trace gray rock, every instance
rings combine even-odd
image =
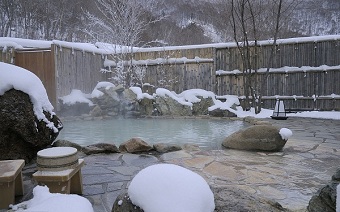
[[[94,107],[95,106],[91,106],[87,103],[82,102],[84,103],[77,102],[73,104],[69,105],[67,104],[63,104],[63,101],[59,101],[60,105],[60,110],[58,113],[62,116],[80,116],[83,114],[88,114]]]
[[[227,110],[223,110],[219,108],[216,109],[211,111],[209,111],[209,115],[213,116],[214,117],[236,117],[236,114],[231,112]]]
[[[77,149],[79,151],[81,151],[82,147],[78,144],[74,143],[70,141],[64,140],[58,140],[54,142],[53,142],[52,146],[57,147],[73,147]]]
[[[101,106],[96,105],[90,112],[90,115],[94,117],[99,117],[105,115],[103,111],[100,107]]]
[[[117,93],[119,94],[123,92],[124,90],[123,84],[122,86],[121,84],[115,87],[113,87],[113,90]]]
[[[114,203],[112,208],[112,212],[143,212],[143,210],[138,207],[134,205],[133,205],[127,193],[121,193],[116,199]]]
[[[309,202],[307,209],[310,212],[335,212],[336,210],[336,204],[337,186],[339,185],[340,181],[340,169],[338,169],[334,175],[333,174],[332,179],[330,183],[318,190],[318,192],[313,196]]]
[[[226,187],[216,187],[211,189],[213,190],[215,201],[215,212],[238,211],[257,211],[276,212],[289,211],[284,209],[280,204],[271,200],[258,197],[236,188],[230,187],[224,188]]]
[[[61,121],[59,119],[56,115],[52,115],[47,112],[44,112],[46,118],[53,123],[56,128],[58,128],[58,132],[54,132],[51,128],[47,127],[44,121],[38,121],[34,113],[32,104],[30,98],[26,93],[13,89],[11,89],[0,96],[0,160],[13,159],[23,159],[27,162],[34,158],[39,150],[43,149],[51,145],[58,135],[62,127]]]
[[[164,153],[176,151],[182,150],[182,147],[178,145],[173,144],[157,143],[159,144],[154,144],[153,146],[156,151],[160,153]]]
[[[149,151],[153,149],[153,147],[146,143],[146,142],[139,138],[133,138],[123,143],[119,146],[119,150],[123,152],[134,153],[141,152],[145,152]]]
[[[225,139],[222,144],[224,147],[228,148],[244,150],[249,150],[256,151],[254,150],[267,151],[279,151],[283,148],[287,141],[282,139],[281,135],[279,133],[279,129],[273,126],[269,125],[255,125],[239,131],[234,133]]]
[[[105,143],[98,143],[96,144],[90,145],[83,148],[82,150],[85,154],[89,155],[93,154],[106,153],[118,153],[119,151],[119,149],[115,146],[117,145]]]
[[[332,180],[335,181],[339,181],[340,183],[340,168],[338,168],[336,172],[332,177]]]
[[[173,99],[169,97],[167,97],[157,96],[155,99],[155,105],[157,110],[159,111],[160,115],[164,115],[179,116],[190,116],[192,115],[192,111],[190,106],[180,104],[180,103]]]
[[[208,108],[213,105],[214,105],[214,103],[211,97],[207,98],[202,98],[204,97],[196,96],[202,101],[195,103],[193,103],[192,112],[193,115],[207,115],[209,113]]]
[[[139,101],[139,110],[141,114],[142,115],[151,116],[153,112],[154,108],[153,106],[154,102],[154,100],[152,99],[144,98]]]

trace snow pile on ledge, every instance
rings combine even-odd
[[[93,106],[94,105],[92,101],[88,99],[88,95],[83,93],[82,92],[81,90],[73,89],[70,94],[59,98],[59,99],[63,101],[63,104],[70,105],[68,106],[78,103],[88,103],[89,106]]]
[[[293,134],[291,130],[287,128],[281,128],[279,132],[280,136],[281,134],[282,139],[287,141]]]
[[[199,175],[189,170],[179,166],[171,164],[156,164],[148,167],[140,171],[133,179],[128,189],[128,193],[132,203],[140,207],[146,212],[194,212],[211,212],[215,210],[214,198],[213,194],[205,180]]]
[[[54,115],[53,109],[54,109],[48,98],[46,90],[40,79],[33,73],[27,70],[17,66],[1,62],[0,63],[0,95],[3,95],[7,90],[13,89],[21,91],[29,95],[31,101],[33,105],[33,109],[35,115],[39,121],[44,121],[48,127],[54,130],[54,132],[58,132],[58,129],[54,126],[53,122],[50,122],[45,116],[43,112],[44,111],[48,112],[52,115]]]
[[[77,195],[69,194],[50,193],[48,187],[44,186],[37,186],[33,189],[33,193],[34,197],[30,200],[11,207],[15,211],[36,212],[40,211],[47,212],[74,212],[78,211],[85,212],[94,212],[91,203],[85,198]],[[22,210],[21,208],[26,206],[27,208],[26,210]]]

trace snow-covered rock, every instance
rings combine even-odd
[[[256,126],[251,126],[247,128],[234,133],[228,137],[223,141],[222,145],[227,148],[246,150],[250,150],[255,151],[253,150],[272,151],[279,151],[283,148],[287,141],[287,140],[283,139],[278,128],[271,125],[254,125]]]
[[[179,166],[171,164],[156,164],[148,167],[142,170],[134,177],[129,186],[128,193],[132,203],[140,207],[146,212],[194,212],[211,212],[215,210],[214,196],[209,186],[201,176],[189,170]]]
[[[25,69],[12,65],[0,62],[0,137],[0,159],[24,159],[28,161],[35,157],[37,152],[51,144],[58,135],[63,126],[61,122],[53,111],[53,107],[49,100],[45,89],[40,79],[33,73]]]

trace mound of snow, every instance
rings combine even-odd
[[[129,89],[134,92],[137,96],[137,100],[140,100],[144,98],[151,99],[153,99],[153,96],[152,96],[147,93],[143,93],[141,88],[139,87],[130,87]]]
[[[103,95],[105,94],[103,92],[98,90],[99,88],[103,88],[108,89],[111,87],[115,87],[115,85],[110,82],[103,81],[98,83],[97,83],[96,87],[93,90],[91,94],[92,99],[93,98],[97,98]]]
[[[50,193],[48,187],[44,186],[36,186],[33,190],[33,198],[30,200],[11,207],[15,211],[36,212],[40,211],[49,212],[73,212],[77,211],[86,212],[94,212],[91,203],[85,198],[78,195],[68,194]],[[24,210],[21,210],[21,207],[28,207]]]
[[[76,103],[88,103],[89,106],[93,106],[93,102],[87,98],[89,96],[86,94],[82,93],[82,91],[81,90],[73,89],[70,94],[59,98],[60,99],[62,100],[63,104],[70,105],[72,105]]]
[[[281,128],[279,132],[279,133],[281,136],[283,140],[288,140],[292,135],[293,134],[291,130],[287,128]]]
[[[128,189],[128,193],[132,203],[140,207],[146,212],[213,212],[215,207],[213,194],[205,180],[199,175],[189,170],[179,166],[171,164],[156,164],[148,167],[140,171],[133,179]]]

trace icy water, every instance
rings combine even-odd
[[[117,146],[133,137],[139,137],[150,144],[160,143],[183,144],[187,143],[199,145],[201,148],[208,149],[221,149],[221,144],[224,138],[236,131],[245,127],[245,123],[242,121],[234,121],[223,119],[113,119],[109,120],[79,121],[63,121],[64,128],[60,133],[57,139],[65,139],[79,144],[84,146],[101,142],[117,144]]]

